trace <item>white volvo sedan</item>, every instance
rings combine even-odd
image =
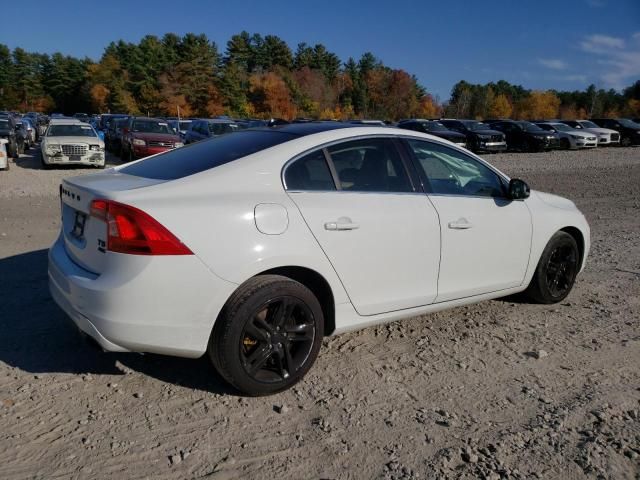
[[[239,390],[252,396],[284,390],[302,378],[316,360],[323,336],[522,292],[534,302],[555,303],[567,297],[590,249],[590,232],[585,218],[569,199],[530,190],[523,180],[511,179],[468,151],[440,138],[407,130],[320,122],[241,131],[98,173],[64,180],[60,188],[62,220],[61,234],[49,251],[49,278],[52,297],[77,325],[107,351],[150,352],[196,358],[207,352],[219,373]]]

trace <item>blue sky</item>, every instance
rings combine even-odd
[[[53,1],[8,1],[2,8],[4,20],[0,29],[0,43],[44,53],[62,53],[99,59],[109,41],[120,39],[136,42],[146,34],[183,33],[205,33],[223,51],[231,35],[247,29],[250,33],[275,34],[284,39],[294,51],[298,42],[322,43],[345,61],[350,55],[356,58],[370,50],[387,65],[414,73],[425,87],[443,100],[448,98],[452,85],[460,79],[480,83],[502,79],[531,88],[582,89],[592,82],[603,88],[621,88],[640,78],[640,0],[539,0],[535,2],[520,0],[348,1],[324,0],[320,2],[243,0],[239,2],[140,0],[103,2],[60,0]]]

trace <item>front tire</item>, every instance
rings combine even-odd
[[[272,394],[289,388],[303,378],[315,361],[320,350],[324,328],[324,318],[320,304],[314,294],[306,287],[300,283],[279,275],[262,275],[250,279],[231,296],[216,322],[208,347],[208,353],[214,366],[221,376],[238,390],[250,396],[256,396]]]
[[[525,293],[528,298],[536,303],[547,304],[557,303],[565,299],[572,290],[579,268],[579,251],[578,246],[574,238],[566,232],[559,231],[554,234],[543,251],[530,284]]]

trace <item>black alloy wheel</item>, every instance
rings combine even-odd
[[[258,382],[273,383],[285,381],[302,367],[309,356],[312,349],[316,333],[312,312],[306,304],[297,298],[288,296],[281,296],[271,300],[261,307],[246,323],[239,346],[242,364],[248,375]]]
[[[546,266],[546,278],[547,286],[553,298],[564,298],[570,289],[576,276],[577,260],[577,252],[569,245],[562,245],[555,248],[552,252]]]
[[[216,321],[209,341],[208,354],[215,368],[223,378],[241,392],[253,396],[272,394],[289,388],[303,378],[312,366],[319,352],[324,334],[324,319],[322,307],[314,293],[301,283],[281,275],[259,275],[248,280],[232,294]]]
[[[565,299],[572,290],[580,265],[580,255],[577,243],[573,236],[563,231],[558,231],[553,235],[542,253],[531,281],[527,289],[524,293],[527,297],[537,303],[548,304],[557,303]]]

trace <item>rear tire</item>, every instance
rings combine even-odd
[[[229,298],[215,325],[208,346],[208,354],[215,368],[223,378],[241,392],[251,396],[267,395],[287,389],[303,378],[315,361],[320,350],[324,329],[324,320],[321,306],[314,294],[306,287],[300,283],[279,275],[262,275],[250,279]]]
[[[579,250],[575,239],[566,232],[559,231],[554,234],[543,251],[530,284],[524,294],[535,303],[548,304],[558,303],[566,298],[572,290],[579,268]]]

